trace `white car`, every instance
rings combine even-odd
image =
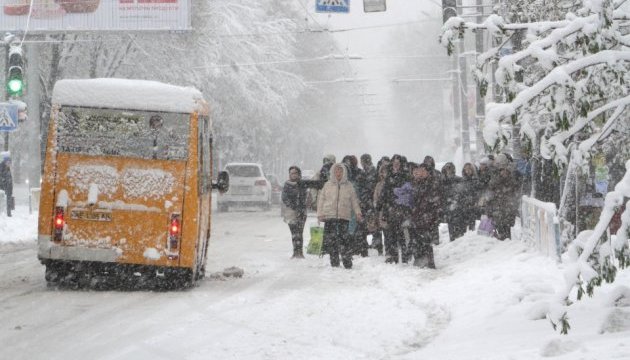
[[[261,165],[256,163],[228,163],[224,170],[229,174],[230,182],[229,190],[218,197],[217,203],[219,212],[228,211],[231,206],[239,205],[244,206],[258,206],[266,210],[271,207],[272,197],[272,191],[270,182],[266,178]]]

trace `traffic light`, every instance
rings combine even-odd
[[[9,54],[7,81],[6,85],[9,96],[22,96],[24,88],[24,65],[23,52],[21,47],[17,46],[11,46]]]
[[[442,0],[443,19],[443,23],[445,23],[449,18],[458,16],[457,15],[457,1],[455,0]]]

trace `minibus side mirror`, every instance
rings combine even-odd
[[[223,171],[219,172],[218,177],[216,182],[212,184],[212,189],[217,189],[220,193],[224,193],[228,191],[229,187],[229,176],[227,172],[226,171]]]

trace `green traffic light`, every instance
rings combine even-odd
[[[8,90],[11,95],[19,94],[22,92],[23,86],[23,81],[19,79],[11,79],[7,84],[7,86]]]

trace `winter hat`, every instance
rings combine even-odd
[[[409,162],[409,167],[410,171],[412,171],[416,169],[424,169],[430,172],[430,166],[424,163],[419,163],[411,162],[410,164]]]
[[[292,170],[296,170],[299,176],[301,177],[302,173],[301,175],[301,169],[297,166],[294,165],[289,168],[289,173]]]
[[[370,155],[368,154],[365,154],[361,155],[360,159],[362,163],[366,163],[371,165],[372,163],[372,159]]]
[[[329,154],[324,156],[324,163],[328,163],[333,164],[336,162],[336,158],[335,155],[331,154]]]
[[[428,165],[430,171],[432,171],[434,168],[435,170],[435,162],[434,158],[428,155],[424,157],[423,163],[424,163]]]
[[[509,161],[506,155],[504,154],[498,154],[496,157],[495,162],[494,162],[497,167],[503,169],[503,168],[507,168],[509,165]]]

